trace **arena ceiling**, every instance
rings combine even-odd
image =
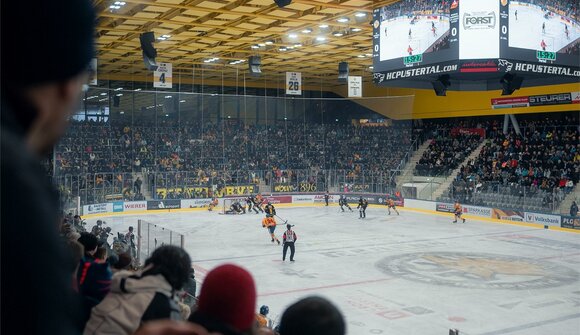
[[[157,61],[165,61],[173,64],[174,77],[198,77],[203,70],[203,78],[209,82],[238,81],[243,74],[248,72],[247,58],[259,54],[262,58],[263,80],[274,81],[280,80],[286,71],[303,72],[303,86],[324,87],[337,85],[338,62],[345,61],[349,63],[351,73],[371,79],[372,28],[370,24],[373,9],[397,1],[393,0],[374,1],[370,0],[293,0],[290,5],[280,8],[271,0],[94,0],[98,13],[97,35],[99,71],[99,77],[105,79],[134,80],[152,75],[143,64],[139,38],[140,33],[154,31],[157,41],[154,45],[158,52]],[[246,62],[230,64],[242,60]]]

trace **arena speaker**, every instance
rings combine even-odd
[[[250,75],[257,77],[259,77],[261,73],[261,67],[260,69],[261,63],[261,57],[259,56],[250,56],[248,62]]]
[[[502,95],[510,95],[514,93],[516,89],[517,90],[521,88],[523,82],[523,78],[510,73],[506,73],[500,80],[500,82],[502,86]]]
[[[147,32],[139,35],[140,43],[143,53],[143,58],[146,68],[153,71],[157,69],[157,65],[156,61],[157,53],[156,49],[152,46],[155,40],[155,36],[153,32]]]
[[[347,82],[349,74],[349,64],[346,62],[340,62],[338,68],[338,81],[341,82]]]
[[[282,8],[290,4],[291,4],[292,0],[274,0],[274,1],[278,6],[278,7]]]
[[[450,79],[449,75],[442,75],[437,78],[437,80],[432,82],[432,85],[436,95],[439,96],[446,96],[447,88],[451,86]]]

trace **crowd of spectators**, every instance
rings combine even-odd
[[[222,265],[209,272],[204,280],[202,287],[197,297],[195,278],[189,254],[179,246],[163,245],[155,249],[142,266],[137,266],[127,244],[124,248],[110,246],[106,241],[110,230],[101,232],[103,223],[99,221],[89,233],[85,231],[81,217],[70,214],[65,218],[61,227],[61,236],[70,251],[73,265],[70,269],[71,282],[81,307],[76,316],[78,333],[88,334],[135,334],[162,320],[167,325],[179,321],[189,321],[186,325],[192,330],[192,334],[201,335],[216,332],[225,335],[245,334],[250,335],[345,335],[344,319],[336,307],[326,299],[308,296],[287,308],[278,325],[268,318],[268,306],[261,306],[259,315],[256,311],[257,298],[255,283],[251,274],[244,269],[234,265]],[[131,229],[123,238],[119,233],[123,243],[134,243]]]
[[[555,208],[573,188],[577,184],[580,177],[580,157],[579,132],[577,126],[563,126],[564,123],[572,124],[571,118],[560,121],[543,120],[539,121],[522,122],[524,131],[520,136],[513,131],[507,134],[500,134],[490,139],[476,159],[461,167],[460,172],[450,188],[450,197],[466,203],[485,204],[478,193],[500,193],[510,195],[506,200],[515,202],[512,206],[522,206],[535,203],[532,199],[537,199],[537,205],[546,211]],[[529,201],[521,201],[525,196]]]
[[[423,14],[432,14],[436,15],[440,13],[450,14],[450,0],[404,0],[382,8],[381,11],[381,17],[382,21],[401,16],[413,17],[414,15]]]
[[[216,186],[259,183],[262,179],[266,184],[285,182],[302,182],[317,183],[325,179],[322,170],[341,170],[344,175],[352,180],[364,173],[388,176],[390,170],[397,168],[408,151],[416,134],[408,123],[389,127],[369,127],[335,124],[326,125],[314,124],[295,124],[260,126],[232,122],[228,123],[199,125],[189,124],[155,126],[129,126],[89,121],[73,123],[66,135],[55,149],[56,176],[66,176],[69,190],[60,190],[65,194],[75,190],[98,190],[81,195],[82,199],[97,201],[107,194],[121,194],[124,200],[137,200],[142,198],[142,193],[135,188],[132,172],[146,173],[151,189],[191,186]],[[190,195],[183,189],[168,195],[173,198],[205,196],[202,190]]]
[[[433,139],[429,146],[421,158],[417,163],[415,169],[415,175],[424,176],[446,176],[450,174],[452,170],[458,167],[472,151],[476,149],[483,139],[478,135],[467,135],[457,134],[459,135],[449,137],[443,136]]]

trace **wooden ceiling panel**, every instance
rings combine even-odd
[[[292,4],[282,8],[277,7],[272,0],[127,0],[127,6],[115,12],[110,11],[104,0],[94,0],[98,7],[103,9],[99,16],[98,38],[99,73],[138,76],[150,75],[143,65],[138,34],[151,30],[159,37],[164,34],[171,36],[168,40],[155,42],[161,60],[173,62],[175,77],[196,71],[203,67],[205,74],[210,74],[230,80],[240,71],[245,71],[246,65],[229,65],[232,60],[246,59],[251,55],[261,55],[264,73],[263,77],[284,79],[283,71],[295,69],[302,71],[305,82],[312,80],[319,82],[329,80],[328,85],[335,85],[336,62],[347,60],[353,69],[366,69],[373,63],[369,57],[357,58],[372,49],[372,27],[355,23],[354,14],[359,11],[372,13],[372,0],[293,0]],[[363,31],[352,36],[334,37],[329,32],[353,26],[361,27]],[[333,28],[321,32],[318,26],[319,22],[328,22]],[[255,50],[251,46],[269,40],[275,43]],[[343,16],[351,18],[351,22],[347,24],[336,23],[336,19]],[[214,57],[219,57],[219,61],[209,64],[202,61]],[[314,38],[322,34],[327,40],[319,43]],[[305,28],[313,29],[312,34],[302,33]],[[298,34],[296,38],[288,38],[290,33]],[[299,43],[300,47],[290,48]],[[284,46],[287,50],[281,51]]]

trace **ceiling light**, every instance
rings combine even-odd
[[[325,29],[329,27],[328,24],[323,24],[319,25],[319,28]]]
[[[365,56],[370,57],[374,56],[371,54],[367,54],[369,53],[365,54]]]
[[[337,19],[337,22],[344,23],[348,22],[349,20],[350,19],[344,17],[342,18]]]
[[[120,111],[120,114],[123,115],[124,113],[124,111]]]
[[[187,101],[185,100],[180,100],[179,102],[181,103],[185,103]]]
[[[359,32],[363,29],[359,28],[351,28],[351,31],[354,32]]]
[[[288,35],[290,38],[296,38],[299,36],[297,34],[293,33],[292,33]]]
[[[239,60],[238,62],[242,63],[246,61],[243,59]]]
[[[259,46],[257,45],[252,45],[251,48],[254,49],[259,49]]]
[[[294,47],[297,48],[302,47],[302,44],[295,44]]]
[[[326,38],[322,36],[318,36],[316,39],[317,41],[321,41],[321,42],[326,40]]]
[[[99,95],[103,96],[108,95],[106,94],[108,93],[104,92]]]
[[[363,12],[359,12],[354,15],[357,17],[365,17],[366,15],[367,14]]]
[[[163,41],[167,39],[163,37],[158,37],[157,39]]]
[[[138,88],[133,91],[141,91],[141,88]]]
[[[165,99],[169,99],[173,97],[171,95],[167,95],[166,97],[165,95]]]
[[[117,97],[123,96],[123,94],[121,93],[116,94]]]
[[[169,114],[165,114],[166,117],[169,117]]]
[[[365,55],[361,55],[363,54],[356,56],[359,58],[365,58]]]
[[[294,46],[289,46],[286,48],[290,50],[294,49]]]
[[[120,88],[116,88],[115,91],[119,91],[123,89],[121,86]]]
[[[280,48],[279,51],[287,51],[287,49],[285,48]]]
[[[372,70],[374,69],[374,66],[369,66],[369,69]]]
[[[307,28],[303,30],[302,29],[302,33],[307,34],[312,33],[312,29],[308,28]]]
[[[342,32],[335,32],[334,31],[333,36],[340,37],[344,35]]]
[[[266,45],[270,45],[273,44],[273,41],[266,41],[265,43]]]
[[[99,102],[107,101],[109,99],[105,98],[103,99],[99,99]]]
[[[259,43],[258,46],[263,47],[265,47],[267,45],[263,43]]]

